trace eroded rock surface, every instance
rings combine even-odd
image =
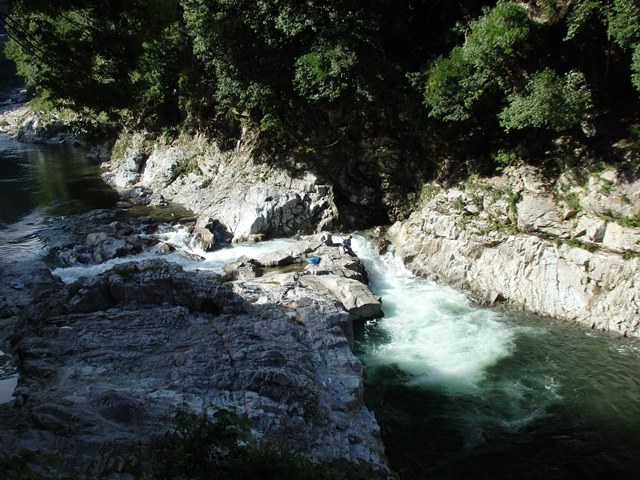
[[[251,419],[255,436],[262,440],[275,439],[294,451],[316,460],[346,459],[352,462],[367,461],[386,472],[384,452],[377,422],[363,402],[362,366],[350,347],[353,319],[380,315],[380,303],[360,281],[367,276],[362,264],[333,245],[328,235],[294,244],[282,257],[294,257],[292,271],[263,267],[250,277],[232,273],[257,266],[261,260],[241,259],[226,269],[235,280],[230,285],[211,271],[185,272],[178,266],[159,259],[120,264],[103,274],[64,285],[40,263],[4,265],[0,304],[3,338],[11,338],[11,350],[19,366],[20,378],[14,401],[0,405],[0,463],[23,451],[34,452],[31,468],[52,478],[70,474],[79,478],[126,478],[128,469],[136,464],[136,451],[167,430],[178,407],[197,412],[210,406],[230,409]],[[320,255],[319,266],[307,265],[306,254]],[[47,462],[55,457],[55,467]]]
[[[610,171],[591,177],[583,189],[568,190],[566,180],[561,179],[555,185],[544,179],[538,170],[526,167],[496,178],[468,184],[464,188],[436,191],[407,221],[395,224],[387,233],[397,252],[414,273],[437,279],[470,292],[478,299],[485,302],[505,301],[532,312],[581,323],[591,327],[624,335],[640,336],[640,228],[632,225],[640,210],[640,182],[624,182]]]

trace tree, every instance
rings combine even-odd
[[[46,98],[69,105],[75,108],[109,112],[136,107],[140,91],[135,72],[140,68],[140,60],[145,50],[144,45],[159,38],[167,25],[176,19],[178,0],[133,0],[126,2],[114,0],[65,0],[57,2],[50,2],[35,0],[16,0],[6,24],[12,40],[8,49],[9,56],[16,62],[19,72],[33,88]]]
[[[541,128],[556,132],[562,132],[579,126],[591,106],[591,96],[583,75],[578,72],[569,72],[562,77],[552,70],[548,68],[533,75],[522,93],[515,93],[508,96],[508,104],[498,115],[501,126],[507,131],[528,128]]]
[[[610,35],[623,50],[631,52],[631,61],[630,68],[632,73],[631,78],[632,83],[636,89],[640,92],[640,0],[614,0],[610,10],[608,29]]]
[[[632,59],[632,82],[636,89],[640,92],[640,44],[634,48]]]
[[[429,72],[424,87],[424,103],[429,110],[429,116],[446,121],[465,121],[471,117],[473,106],[483,93],[483,86],[474,75],[474,66],[466,60],[462,47],[455,47],[447,58],[440,58]]]
[[[523,6],[510,2],[500,2],[495,8],[488,10],[477,20],[470,23],[470,32],[462,45],[454,48],[448,57],[441,57],[427,73],[424,88],[424,103],[428,110],[429,116],[448,122],[466,121],[481,115],[479,110],[485,110],[488,104],[497,114],[501,98],[505,97],[521,79],[525,47],[533,26]]]
[[[528,47],[527,42],[533,29],[534,25],[527,12],[522,5],[511,2],[500,2],[476,21],[471,22],[470,27],[471,32],[468,36],[463,46],[464,58],[475,67],[474,74],[480,77],[485,84],[490,84],[494,82],[504,89],[510,88],[514,81],[513,76],[518,75],[522,64],[526,58]]]
[[[187,30],[192,39],[195,58],[203,64],[216,99],[222,105],[256,119],[264,125],[284,120],[285,114],[295,116],[291,109],[298,110],[319,103],[326,107],[339,101],[347,102],[356,97],[367,98],[366,76],[362,74],[371,62],[373,34],[365,14],[350,1],[298,2],[290,0],[183,0]]]
[[[567,33],[564,41],[577,40],[581,34],[588,39],[589,44],[581,49],[589,48],[595,52],[603,51],[604,63],[602,78],[606,80],[609,75],[611,63],[621,53],[616,50],[616,46],[624,52],[631,52],[631,60],[625,67],[631,69],[632,76],[631,81],[635,84],[635,79],[639,72],[633,58],[633,53],[640,41],[640,0],[578,0],[572,3],[566,14]],[[599,44],[594,42],[595,33],[600,31],[606,41]]]

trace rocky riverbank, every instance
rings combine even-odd
[[[154,260],[121,264],[100,275],[66,284],[49,272],[52,266],[91,265],[144,252],[173,253],[173,248],[155,237],[166,218],[182,219],[200,246],[211,251],[232,238],[225,225],[203,215],[197,222],[147,187],[140,185],[121,191],[122,200],[116,210],[101,210],[55,219],[39,233],[47,248],[46,265],[41,262],[13,262],[5,258],[0,269],[0,340],[7,355],[3,355],[3,376],[20,373],[14,400],[0,405],[1,463],[8,469],[25,468],[45,477],[128,478],[133,471],[145,471],[141,453],[172,427],[177,410],[228,409],[249,419],[253,435],[260,443],[271,442],[318,462],[345,460],[354,464],[366,461],[381,478],[388,472],[377,421],[363,402],[362,366],[351,350],[353,322],[381,316],[381,303],[366,286],[366,271],[359,260],[344,254],[328,234],[305,239],[282,252],[260,259],[242,259],[226,268],[225,277],[206,271],[185,272],[175,264]],[[33,126],[27,109],[17,104],[4,110],[6,132],[26,141],[40,141],[20,134],[22,126]],[[284,198],[289,217],[299,213],[300,186],[285,178],[293,198]],[[282,214],[274,220],[281,233],[291,233]],[[312,254],[322,257],[319,265],[308,265],[306,257]]]
[[[541,170],[531,167],[511,168],[492,179],[472,178],[460,186],[445,189],[434,185],[425,185],[421,199],[408,219],[398,221],[389,231],[388,238],[395,246],[396,251],[415,274],[434,278],[470,292],[478,301],[491,303],[503,301],[531,312],[581,323],[593,328],[625,335],[640,335],[640,297],[637,272],[640,247],[640,182],[611,168],[589,173],[568,170],[557,178],[546,178]],[[202,214],[204,222],[218,221],[237,239],[292,235],[297,231],[315,231],[344,223],[344,212],[332,183],[294,163],[286,170],[254,159],[255,146],[246,135],[233,150],[224,153],[204,139],[147,148],[142,138],[127,138],[120,153],[109,164],[108,180],[119,187],[139,183],[152,189],[154,202],[180,201],[194,211]],[[366,197],[354,190],[354,200],[366,204]]]
[[[382,477],[387,471],[376,419],[363,403],[362,366],[351,350],[352,321],[381,316],[381,302],[366,288],[366,271],[359,260],[343,253],[328,234],[306,238],[260,259],[242,258],[225,268],[225,277],[206,271],[187,272],[163,259],[123,263],[102,274],[66,285],[41,263],[3,263],[0,296],[1,339],[9,341],[21,376],[13,401],[0,406],[1,463],[27,459],[30,469],[51,479],[71,474],[75,478],[124,478],[140,466],[138,453],[167,431],[178,408],[200,413],[205,408],[226,408],[250,419],[253,435],[261,442],[274,441],[315,461],[369,462]],[[126,256],[134,231],[110,230],[108,214],[90,213],[95,232],[79,234],[84,242],[72,237],[75,230],[67,223],[68,241],[58,241],[54,250],[56,262],[85,262],[109,253]],[[321,256],[319,265],[307,264],[307,255]],[[107,247],[119,240],[123,249]],[[152,248],[148,240],[139,248]],[[87,226],[87,217],[77,221]]]
[[[418,275],[434,278],[472,293],[478,300],[486,303],[505,302],[532,312],[580,323],[592,328],[632,336],[640,336],[640,181],[626,179],[609,168],[581,180],[565,175],[554,181],[545,178],[539,170],[529,167],[510,169],[498,178],[469,181],[458,188],[444,189],[434,185],[424,190],[422,204],[406,222],[397,223],[389,229],[388,238],[408,267]]]
[[[556,179],[545,178],[541,170],[531,167],[509,168],[501,176],[490,179],[472,179],[459,186],[445,189],[432,184],[424,187],[422,198],[409,218],[398,222],[389,230],[389,239],[414,273],[434,278],[471,292],[479,301],[492,303],[500,301],[543,315],[579,322],[593,328],[628,335],[639,335],[640,298],[637,275],[640,250],[640,181],[609,168],[587,174],[569,170]],[[163,143],[139,133],[123,135],[115,145],[113,158],[104,164],[106,181],[139,197],[140,202],[158,206],[177,201],[200,216],[195,229],[205,247],[233,239],[237,241],[320,231],[342,225],[359,224],[352,216],[376,204],[378,194],[365,185],[338,184],[328,176],[312,172],[293,155],[275,163],[260,157],[254,137],[246,130],[233,147],[222,147],[203,136],[183,137]],[[352,191],[348,203],[344,203],[344,190]],[[361,223],[372,219],[364,216]]]
[[[86,150],[88,156],[97,160],[107,160],[111,154],[111,147],[109,142],[96,142],[95,139],[90,139],[89,131],[91,122],[84,119],[78,115],[71,112],[46,112],[34,110],[25,102],[25,92],[18,90],[11,95],[7,101],[0,106],[0,132],[5,133],[24,143],[45,144],[60,144],[64,143]]]

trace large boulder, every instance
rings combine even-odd
[[[110,183],[120,188],[132,187],[136,182],[153,190],[157,198],[152,203],[177,202],[200,216],[217,220],[238,241],[250,239],[260,236],[289,236],[299,233],[318,232],[336,225],[338,214],[334,201],[332,188],[320,176],[304,170],[294,172],[287,169],[254,161],[255,147],[251,140],[240,142],[233,150],[223,151],[214,143],[203,137],[181,139],[170,145],[149,142],[142,133],[134,133],[119,140],[114,148],[116,153],[108,165],[109,170],[103,177]]]
[[[341,307],[345,312],[360,320],[383,317],[380,297],[374,295],[367,285],[368,276],[364,265],[358,258],[347,254],[339,244],[334,244],[330,233],[324,232],[314,236],[308,236],[279,250],[264,255],[257,259],[241,258],[225,267],[225,272],[234,278],[244,280],[248,283],[261,285],[262,290],[269,290],[269,285],[289,285],[288,298],[276,296],[270,300],[275,303],[289,303],[293,295],[313,296],[319,299],[331,300]],[[284,271],[276,267],[298,266]],[[309,262],[309,258],[316,258],[318,263]],[[244,285],[245,281],[238,284]]]

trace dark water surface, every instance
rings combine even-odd
[[[470,303],[460,292],[412,277],[390,258],[381,258],[361,247],[358,253],[366,257],[374,288],[383,297],[384,319],[368,323],[359,333],[356,347],[365,365],[366,402],[376,413],[392,468],[406,479],[640,479],[640,341],[591,331],[585,327],[516,312],[505,312],[479,308]]]
[[[100,177],[98,163],[87,158],[84,152],[67,145],[33,145],[20,143],[0,132],[0,247],[3,251],[3,255],[18,258],[30,257],[40,249],[35,233],[51,215],[59,216],[82,212],[97,208],[112,208],[117,200],[117,193],[106,185]]]

